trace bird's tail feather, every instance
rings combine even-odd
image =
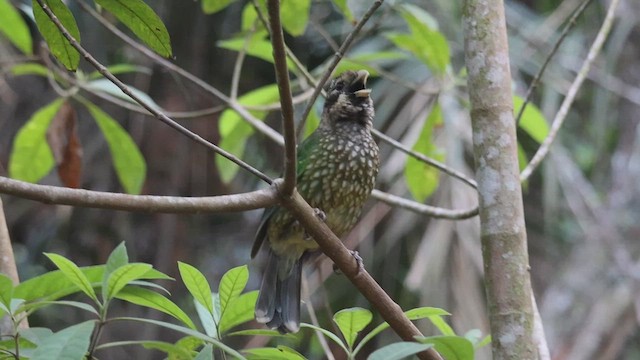
[[[278,329],[281,333],[296,332],[299,330],[300,320],[300,295],[302,264],[302,258],[297,260],[288,271],[284,271],[280,268],[285,265],[286,259],[282,259],[270,251],[266,269],[265,269],[255,310],[256,320],[261,323],[266,323],[271,329]]]

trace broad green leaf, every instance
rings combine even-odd
[[[355,19],[349,7],[348,8],[347,0],[332,0],[332,1],[349,22],[353,22],[351,23],[355,22]]]
[[[48,45],[52,54],[70,71],[75,71],[79,63],[80,55],[77,51],[62,34],[56,25],[50,19],[36,0],[32,0],[32,5],[34,16],[38,29]],[[78,27],[74,18],[71,12],[61,0],[42,0],[56,16],[60,22],[73,38],[79,43],[81,39]]]
[[[434,336],[432,337],[426,337],[418,340],[424,344],[432,344],[437,352],[444,358],[448,360],[474,360],[474,348],[472,343],[467,338],[456,336]]]
[[[228,305],[243,292],[249,277],[248,267],[244,265],[228,270],[223,276],[219,285],[219,291],[221,316],[223,316]]]
[[[121,74],[131,73],[135,72],[150,75],[152,75],[152,71],[150,68],[142,66],[124,63],[122,64],[117,64],[106,67],[108,71],[114,75]],[[104,76],[97,71],[93,71],[88,75],[88,79],[93,80],[101,79]]]
[[[158,290],[168,295],[172,294],[164,287],[158,284],[153,283],[153,282],[142,280],[135,280],[128,283],[133,286],[147,287]]]
[[[85,84],[85,88],[88,90],[92,90],[105,93],[119,98],[134,104],[139,104],[126,94],[118,87],[108,79],[100,78],[99,79],[93,80]],[[151,97],[142,91],[134,87],[127,85],[132,94],[133,94],[144,101],[154,109],[160,111],[164,111]]]
[[[311,0],[285,0],[281,2],[280,13],[282,25],[285,31],[286,31],[293,36],[299,36],[304,34],[308,22]]]
[[[399,360],[426,350],[434,345],[428,344],[422,344],[414,342],[398,342],[383,347],[377,350],[370,354],[367,360]],[[445,359],[449,360],[448,358]]]
[[[440,171],[413,157],[409,156],[406,163],[404,173],[408,188],[414,198],[419,202],[424,202],[438,187]],[[440,105],[436,104],[427,118],[424,124],[418,139],[413,148],[414,151],[436,159],[442,161],[444,157],[442,152],[433,143],[433,129],[442,123],[442,114]]]
[[[143,318],[125,317],[119,317],[111,320],[118,320],[122,321],[125,320],[155,325],[170,329],[195,338],[200,339],[208,343],[210,343],[236,358],[242,359],[246,358],[239,353],[233,349],[227,346],[220,341],[214,338],[205,335],[195,330],[187,328],[177,325],[161,321],[150,319]]]
[[[94,290],[89,280],[75,263],[58,254],[48,253],[43,254],[48,257],[62,272],[65,276],[83,292],[97,303],[99,303]]]
[[[377,69],[363,62],[359,61],[354,61],[348,58],[345,58],[340,62],[334,71],[335,75],[347,71],[351,71],[366,70],[370,73],[370,77],[376,77],[379,75]]]
[[[224,9],[234,1],[235,0],[202,0],[202,9],[205,14],[211,14],[215,13]]]
[[[52,271],[22,282],[14,288],[14,297],[25,299],[27,301],[32,301],[44,298],[50,300],[54,300],[81,290],[61,271]],[[91,283],[100,283],[104,272],[105,265],[98,265],[100,266],[83,267],[79,269]]]
[[[169,34],[163,22],[151,8],[143,0],[96,0],[96,3],[111,13],[154,51],[165,57],[172,57],[172,52]]]
[[[12,6],[10,0],[0,0],[0,32],[23,53],[27,55],[32,55],[32,39],[27,25],[17,10],[17,9]]]
[[[306,358],[292,349],[281,345],[276,348],[255,348],[244,350],[247,355],[247,359],[254,360],[306,360]]]
[[[455,336],[455,332],[453,330],[446,322],[441,316],[437,315],[438,316],[430,316],[428,317],[431,322],[443,335],[448,336]]]
[[[72,301],[59,300],[57,301],[38,301],[24,304],[20,310],[21,311],[31,311],[39,309],[45,307],[53,305],[61,305],[75,307],[84,310],[93,314],[99,316],[98,312],[95,308],[88,304],[82,302]]]
[[[218,327],[221,334],[223,334],[230,329],[238,325],[245,323],[254,319],[255,304],[256,304],[258,296],[258,290],[249,292],[243,294],[230,301],[226,309],[222,315]]]
[[[242,12],[241,19],[241,28],[242,32],[251,31],[255,31],[255,34],[261,34],[260,37],[264,37],[268,33],[264,27],[257,14],[254,6],[252,2],[248,2],[244,7]],[[264,10],[262,10],[265,15],[267,12],[266,5],[264,0],[260,0],[255,3]]]
[[[35,360],[66,359],[76,359],[80,360],[84,358],[90,343],[90,338],[96,321],[87,321],[85,322],[71,326],[52,335],[43,340],[33,353],[30,359]]]
[[[533,103],[528,103],[523,113],[518,126],[523,129],[528,134],[538,143],[542,143],[549,133],[549,127],[545,118],[537,107]],[[524,99],[516,95],[513,96],[514,110],[514,115],[516,117],[524,103]]]
[[[120,267],[111,273],[108,278],[106,293],[103,288],[103,296],[106,302],[107,301],[114,297],[116,294],[132,281],[142,278],[152,266],[150,264],[138,263],[131,263]]]
[[[254,132],[253,128],[248,124],[234,111],[230,109],[224,111],[221,116],[219,122],[220,138],[220,146],[228,151],[241,158],[244,153],[247,138]],[[276,84],[271,84],[252,91],[242,96],[238,100],[241,105],[264,105],[272,103],[279,99],[278,89]],[[228,183],[234,178],[237,173],[238,169],[237,165],[220,156],[216,156],[215,160],[221,179],[224,183]],[[259,119],[264,119],[267,113],[264,111],[251,111],[252,115]]]
[[[10,305],[14,289],[13,282],[9,277],[4,274],[0,273],[0,303],[4,304],[8,308]]]
[[[31,343],[35,345],[39,345],[47,338],[53,335],[53,331],[47,328],[37,327],[32,327],[25,329],[18,329],[21,338],[23,338],[27,340]]]
[[[96,121],[104,136],[108,144],[116,173],[123,187],[127,193],[134,194],[140,194],[146,175],[146,164],[143,157],[135,143],[130,136],[113,118],[91,103],[87,102],[83,102]]]
[[[144,275],[141,279],[147,279],[166,280],[176,280],[169,276],[155,269],[151,268]]]
[[[351,308],[341,310],[334,315],[333,320],[338,326],[346,341],[349,348],[353,348],[354,344],[359,332],[363,330],[371,321],[373,317],[372,313],[369,310],[357,307]]]
[[[213,304],[210,286],[203,274],[196,268],[186,263],[178,262],[179,272],[184,283],[188,290],[197,302],[204,306],[209,313],[213,313]]]
[[[102,283],[103,289],[107,288],[107,281],[110,274],[117,269],[127,264],[129,260],[124,240],[112,251],[107,260],[104,274]]]
[[[27,75],[36,75],[44,77],[47,77],[49,70],[44,66],[40,64],[34,63],[22,63],[13,65],[10,69],[10,73],[16,76]]]
[[[132,345],[141,346],[147,349],[159,350],[168,354],[168,359],[192,359],[193,355],[192,352],[175,345],[171,343],[151,340],[131,340],[127,341],[117,341],[105,343],[96,346],[96,349],[103,349],[115,347],[130,346]]]
[[[188,316],[181,308],[161,294],[150,290],[133,286],[127,286],[115,295],[116,298],[138,305],[154,309],[174,317],[182,322],[191,329],[195,329],[196,327]]]
[[[241,36],[227,40],[224,40],[217,42],[217,46],[229,50],[240,51],[245,50],[248,55],[253,56],[273,64],[274,63],[272,43],[263,37],[266,36],[266,32],[259,32],[251,36],[247,41],[246,36]],[[296,70],[295,64],[287,58],[287,67],[292,71]]]
[[[9,173],[10,177],[20,180],[34,183],[39,181],[50,172],[55,163],[52,152],[46,140],[46,132],[52,120],[55,116],[63,103],[65,99],[59,98],[48,105],[38,110],[23,126],[18,132],[15,138],[9,162]]]
[[[410,320],[417,320],[426,318],[437,317],[444,315],[451,315],[444,310],[439,308],[429,307],[419,307],[406,311],[405,314]],[[381,332],[390,327],[388,323],[384,322],[376,327],[362,338],[353,352],[354,356],[374,337]]]
[[[320,119],[318,113],[315,109],[312,109],[309,114],[305,123],[305,128],[304,137],[305,139],[315,131],[315,130],[318,126],[320,122]]]
[[[406,4],[402,6],[401,13],[402,16],[408,24],[411,34],[397,33],[389,33],[385,36],[398,47],[410,52],[418,59],[427,65],[433,72],[441,75],[445,73],[450,62],[450,52],[448,44],[445,37],[437,29],[437,25],[431,16],[423,10],[416,6]]]
[[[217,323],[219,320],[218,316],[220,316],[216,310],[216,304],[220,302],[216,299],[218,299],[217,294],[212,294],[212,298],[214,306],[214,310],[213,314],[206,309],[203,305],[194,298],[193,300],[199,320],[208,336],[218,339],[220,338],[217,327]]]
[[[208,344],[203,347],[203,348],[197,355],[194,359],[195,360],[212,360],[214,359],[213,354],[213,346],[212,348],[211,344]]]
[[[201,339],[200,339],[190,336],[185,336],[175,342],[175,345],[186,350],[193,352],[197,349],[203,346],[206,343]]]

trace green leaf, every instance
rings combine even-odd
[[[83,103],[87,108],[96,121],[104,136],[108,144],[116,173],[122,185],[127,193],[134,194],[140,194],[146,175],[146,164],[144,159],[138,148],[127,132],[111,117],[96,106],[91,103],[85,101]]]
[[[474,360],[474,348],[472,343],[467,338],[456,336],[434,336],[432,337],[426,337],[418,340],[424,344],[432,344],[437,352],[444,358],[448,360]]]
[[[234,38],[217,42],[217,46],[225,49],[237,51],[239,52],[244,50],[249,55],[255,57],[273,64],[274,63],[272,43],[263,37],[268,33],[264,32],[257,32],[248,39],[244,36],[241,36]],[[296,70],[296,66],[291,60],[287,58],[287,68],[292,71]]]
[[[94,290],[89,280],[76,264],[60,255],[51,253],[45,253],[44,255],[48,257],[62,272],[65,276],[83,292],[97,303],[99,303]]]
[[[46,139],[46,132],[52,120],[55,116],[63,103],[65,99],[59,98],[37,111],[25,124],[18,132],[15,138],[9,164],[9,175],[13,178],[33,183],[37,182],[47,175],[53,167],[55,162],[50,148]]]
[[[108,276],[106,293],[103,291],[105,301],[112,299],[116,294],[132,281],[142,278],[152,266],[150,264],[138,263],[131,263],[120,267]]]
[[[281,2],[280,14],[282,25],[285,31],[286,31],[293,36],[299,36],[304,34],[307,24],[308,23],[311,0],[285,0]]]
[[[343,341],[336,335],[329,331],[325,329],[311,324],[305,323],[301,323],[300,326],[302,328],[309,328],[320,332],[325,336],[333,341],[342,348],[345,352],[345,354],[349,354],[350,352],[349,350]]]
[[[32,39],[27,25],[17,10],[17,9],[12,6],[9,0],[0,0],[0,32],[23,53],[27,55],[32,55]]]
[[[521,172],[527,166],[528,162],[528,158],[526,153],[521,144],[518,141],[517,153],[518,157],[519,169]]]
[[[220,337],[217,328],[217,323],[219,320],[219,314],[216,309],[217,309],[216,304],[219,304],[217,294],[212,294],[212,298],[214,305],[214,310],[213,314],[206,309],[203,305],[194,298],[193,300],[199,320],[203,327],[207,335],[217,339],[221,338]]]
[[[35,360],[64,359],[76,359],[80,360],[84,358],[89,347],[91,335],[96,321],[88,321],[75,325],[71,326],[52,335],[44,339],[38,347],[34,351],[30,359]]]
[[[528,103],[523,113],[518,126],[523,129],[528,134],[538,143],[542,143],[549,133],[549,127],[545,118],[539,109],[533,103]],[[513,96],[514,110],[514,115],[516,117],[524,103],[524,99],[516,95]]]
[[[315,109],[315,108],[310,111],[306,121],[305,124],[305,128],[304,137],[305,139],[315,131],[315,130],[318,126],[320,122],[320,117],[319,119],[318,113]]]
[[[21,63],[13,65],[10,69],[10,73],[16,76],[27,75],[36,75],[44,77],[48,77],[49,71],[45,66],[35,63]]]
[[[202,9],[205,14],[211,14],[215,13],[224,9],[234,1],[235,0],[202,0]]]
[[[334,315],[333,320],[338,326],[344,337],[349,348],[352,348],[358,334],[361,331],[370,323],[373,317],[372,313],[369,310],[357,307],[351,308],[341,310]]]
[[[27,301],[33,301],[42,298],[53,300],[63,297],[81,290],[61,271],[52,271],[22,282],[14,288],[14,297],[25,299]],[[85,277],[92,283],[100,283],[104,272],[105,265],[85,267],[80,268]]]
[[[47,15],[36,0],[32,0],[32,6],[37,27],[50,49],[52,54],[70,71],[75,71],[78,67],[80,56],[78,52],[68,41],[62,34],[58,28]],[[61,0],[42,0],[56,16],[60,22],[73,38],[80,43],[80,35],[78,27],[74,18],[71,12]]]
[[[129,95],[125,94],[119,87],[107,79],[99,78],[100,79],[92,80],[85,84],[85,88],[88,90],[92,90],[105,93],[119,98],[131,103],[138,105],[138,103],[132,99]],[[149,95],[138,89],[127,84],[127,86],[131,92],[133,94],[144,101],[154,109],[160,111],[164,111]]]
[[[291,334],[281,334],[278,330],[258,329],[249,329],[243,330],[236,331],[226,334],[226,336],[260,336],[281,337],[286,337],[295,338],[295,335]]]
[[[116,298],[138,305],[154,309],[160,311],[173,317],[182,322],[191,329],[196,329],[195,325],[188,316],[181,308],[161,294],[147,289],[131,286],[127,286],[115,295]]]
[[[93,314],[99,316],[98,311],[92,306],[82,302],[72,301],[59,300],[57,301],[38,301],[29,303],[22,306],[21,311],[31,311],[39,309],[47,306],[56,305],[61,305],[75,307],[84,310]]]
[[[230,109],[224,111],[221,116],[219,122],[219,128],[221,140],[219,146],[241,158],[243,156],[247,139],[254,132],[253,128],[242,119],[239,114]],[[238,99],[239,104],[252,106],[259,105],[264,105],[272,103],[279,99],[278,89],[276,84],[271,84],[254,90],[244,95]],[[237,165],[220,156],[215,157],[216,166],[219,172],[221,180],[225,183],[229,183],[234,178],[237,173],[238,169]],[[264,111],[251,111],[252,115],[259,119],[264,119],[267,113]]]
[[[151,8],[143,0],[96,0],[96,3],[111,13],[154,51],[165,57],[172,57],[172,52],[169,34],[163,22]]]
[[[107,261],[103,278],[103,289],[107,288],[107,281],[110,274],[117,269],[125,265],[129,262],[127,251],[125,246],[125,242],[123,240],[111,253]]]
[[[424,202],[438,187],[440,171],[411,156],[409,156],[406,163],[404,173],[408,188],[414,198],[419,202]],[[443,153],[433,143],[433,129],[442,123],[442,114],[440,105],[436,104],[427,118],[424,124],[418,139],[414,145],[413,150],[440,161],[444,158]]]
[[[213,349],[211,345],[212,344],[208,344],[203,347],[203,348],[194,359],[195,360],[212,360],[214,359],[213,354]]]
[[[135,345],[139,345],[147,349],[159,350],[168,354],[168,359],[192,359],[192,352],[183,348],[167,342],[148,340],[131,340],[127,341],[117,341],[105,343],[96,346],[96,349],[104,349],[109,348]]]
[[[367,360],[398,360],[416,354],[420,352],[428,349],[434,345],[428,344],[422,344],[414,342],[398,342],[383,347],[377,350],[370,354]],[[449,360],[451,359],[445,358]]]
[[[223,317],[228,304],[230,303],[240,295],[246,286],[249,276],[248,267],[245,265],[228,270],[223,276],[219,285],[219,291],[221,315]]]
[[[401,14],[407,23],[412,34],[389,33],[385,36],[397,46],[412,53],[415,57],[424,63],[435,73],[441,75],[445,73],[450,61],[450,51],[445,37],[437,29],[437,25],[431,16],[423,10],[416,6],[405,4],[401,6]]]
[[[167,280],[176,280],[169,276],[157,270],[152,268],[147,271],[141,279],[148,279]]]
[[[451,315],[444,310],[439,308],[429,307],[419,307],[406,311],[405,314],[410,320],[417,320],[421,319],[434,317],[438,317],[442,315]],[[353,352],[354,357],[364,346],[369,341],[378,334],[389,327],[389,323],[385,322],[375,328],[363,337],[356,348]]]
[[[348,6],[347,1],[348,0],[331,0],[345,17],[347,20],[353,23],[355,20],[353,14]]]
[[[305,360],[306,358],[292,349],[281,345],[276,348],[254,348],[243,351],[247,354],[247,359],[254,360],[252,359],[259,360]]]
[[[31,343],[35,345],[39,345],[47,338],[53,335],[53,333],[50,329],[46,328],[36,327],[32,327],[25,329],[18,329],[21,338],[23,338],[27,340]]]
[[[0,273],[0,303],[4,304],[7,308],[11,306],[10,305],[14,289],[13,282],[9,277],[4,274]]]
[[[120,64],[116,64],[108,66],[107,70],[114,75],[130,73],[134,73],[135,72],[150,75],[152,75],[152,71],[150,68],[142,66],[124,63]],[[103,78],[103,75],[97,71],[93,71],[88,75],[88,79],[95,80]]]
[[[209,313],[213,313],[213,303],[209,284],[203,274],[196,268],[186,263],[178,262],[179,272],[184,283],[188,290],[197,302],[204,306]]]
[[[254,319],[255,304],[256,304],[258,296],[258,290],[242,294],[229,303],[226,309],[223,313],[219,322],[219,326],[218,327],[221,334],[223,334],[235,326],[245,323]]]
[[[448,336],[455,336],[455,332],[453,330],[444,320],[441,316],[430,316],[428,317],[431,322],[443,335]]]
[[[481,348],[491,343],[492,339],[491,335],[488,335],[480,341],[474,346],[477,348]]]

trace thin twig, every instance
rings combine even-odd
[[[408,200],[396,195],[389,194],[376,189],[374,189],[371,196],[390,205],[406,209],[413,212],[437,218],[453,220],[458,220],[470,218],[478,215],[479,210],[477,206],[468,210],[453,210],[421,204],[414,201]]]
[[[146,195],[134,195],[77,189],[45,185],[33,184],[0,176],[0,193],[3,193],[45,203],[117,210],[134,211],[158,213],[190,213],[244,211],[268,207],[277,203],[277,193],[275,185],[256,191],[238,194],[206,197],[158,196]],[[274,180],[274,184],[279,181]]]
[[[273,49],[274,65],[280,98],[283,128],[285,153],[284,166],[284,184],[280,190],[284,196],[290,196],[295,188],[296,184],[296,140],[294,114],[290,85],[287,66],[287,59],[284,42],[284,36],[280,19],[280,4],[279,0],[268,0],[268,6],[269,20],[272,45]]]
[[[584,0],[576,10],[564,28],[560,36],[555,43],[540,69],[532,81],[528,89],[523,102],[516,117],[516,124],[519,124],[522,116],[526,107],[530,101],[533,92],[538,85],[549,63],[554,56],[571,29],[576,23],[577,18],[581,15],[592,0]]]
[[[249,42],[251,38],[254,34],[255,30],[255,25],[253,30],[249,31],[245,39],[242,49],[238,53],[234,66],[232,77],[230,92],[230,96],[229,96],[231,100],[237,100],[238,90],[241,72]]]
[[[266,182],[270,184],[274,181],[269,177],[232,154],[192,132],[168,117],[163,113],[131,91],[127,85],[122,82],[116,77],[103,65],[94,58],[90,53],[86,51],[61,23],[57,17],[43,0],[36,0],[43,10],[73,47],[82,55],[84,59],[94,67],[105,77],[113,83],[127,95],[155,116],[159,120],[195,142],[202,145],[228,159],[236,164],[241,168],[251,173]]]
[[[332,60],[316,85],[315,90],[304,110],[296,131],[296,137],[299,139],[304,129],[306,120],[318,97],[322,91],[325,84],[331,76],[334,70],[355,39],[355,38],[365,24],[382,4],[384,0],[375,0],[367,11],[354,27],[354,29],[349,33],[340,47],[336,52]]]
[[[449,175],[462,181],[477,190],[477,185],[476,181],[455,170],[448,167],[444,164],[423,154],[414,151],[406,147],[399,142],[376,129],[372,129],[372,134],[381,140],[390,144],[397,149],[424,162],[429,165]]]
[[[600,51],[611,29],[616,9],[620,0],[612,0],[602,25],[582,65],[553,121],[550,131],[538,150],[529,163],[522,172],[519,180],[524,181],[528,179],[532,173],[544,159],[550,150],[550,148],[567,116],[569,110],[581,86],[589,71],[590,66]]]
[[[262,134],[279,144],[284,143],[280,134],[255,117],[244,107],[236,101],[233,101],[220,91],[203,80],[155,53],[151,50],[140,44],[124,33],[98,13],[82,0],[76,0],[80,6],[97,20],[110,31],[129,45],[157,63],[187,79],[225,103],[231,108],[238,113],[241,117]]]

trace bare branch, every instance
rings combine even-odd
[[[285,155],[284,164],[284,184],[280,190],[284,196],[291,196],[296,185],[296,140],[294,114],[287,65],[287,59],[284,42],[284,36],[280,19],[280,4],[279,0],[269,0],[268,4],[269,20],[271,37],[273,50],[274,64],[280,98],[284,138]]]
[[[251,192],[239,194],[204,197],[133,195],[86,190],[44,185],[33,184],[0,176],[0,193],[3,193],[45,203],[129,211],[135,211],[159,213],[190,213],[244,211],[268,207],[277,203],[278,196],[274,184],[267,188]]]
[[[192,132],[168,117],[134,93],[122,82],[116,77],[103,65],[99,62],[79,44],[77,40],[69,33],[56,16],[42,0],[36,0],[43,10],[73,47],[95,68],[105,77],[113,83],[128,96],[134,100],[161,121],[198,144],[200,144],[233,162],[243,169],[251,173],[266,182],[271,184],[273,180],[269,177],[232,154]]]
[[[394,302],[364,268],[359,265],[352,254],[333,233],[326,224],[318,219],[313,210],[296,190],[291,197],[282,198],[281,205],[290,211],[316,241],[325,255],[331,258],[337,266],[375,308],[396,333],[405,341],[415,341],[417,336],[422,336],[417,327],[406,317],[398,304]],[[432,348],[418,355],[421,359],[442,360],[439,354]]]
[[[519,180],[524,181],[528,179],[532,173],[539,165],[549,152],[550,148],[565,120],[568,114],[570,108],[583,82],[587,76],[591,65],[594,60],[599,53],[611,29],[616,9],[620,0],[612,0],[602,25],[584,61],[582,66],[573,82],[554,119],[549,133],[536,153],[522,172]]]
[[[456,220],[466,219],[478,215],[478,206],[468,210],[452,210],[426,205],[394,195],[380,191],[381,190],[374,189],[371,196],[390,205],[413,211],[413,212],[437,218]]]
[[[322,91],[324,85],[331,76],[333,71],[349,48],[357,35],[365,24],[382,4],[384,0],[375,0],[357,24],[355,25],[353,30],[349,33],[329,64],[323,75],[316,85],[315,90],[303,112],[302,116],[297,129],[296,135],[299,139],[303,131],[306,120],[318,97]]]
[[[531,83],[524,98],[524,101],[520,108],[516,118],[516,124],[519,124],[522,116],[531,98],[533,91],[537,87],[546,68],[568,34],[570,29],[576,24],[577,18],[581,15],[592,0],[584,0],[576,10],[564,28],[560,36],[555,43],[552,49],[546,58],[543,64]]]

